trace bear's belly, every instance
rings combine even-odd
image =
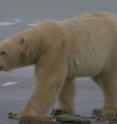
[[[88,76],[92,77],[98,75],[104,68],[105,64],[104,63],[100,63],[101,60],[100,59],[96,62],[92,61],[93,62],[86,61],[79,63],[81,62],[76,63],[78,62],[71,62],[69,65],[69,70],[68,68],[69,72],[68,70],[68,76],[72,78],[73,77],[88,77]]]
[[[110,49],[108,45],[107,47],[104,48],[106,49],[102,49],[103,47],[100,49],[101,48],[97,48],[91,49],[91,47],[88,49],[87,47],[83,52],[83,50],[72,53],[71,56],[68,61],[68,76],[71,77],[76,77],[78,76],[83,77],[88,76],[92,77],[98,75],[99,73],[103,71],[107,64],[109,60],[108,57],[109,59]]]

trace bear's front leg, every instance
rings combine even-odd
[[[38,81],[33,93],[31,97],[26,105],[22,114],[22,117],[28,116],[33,115],[31,116],[43,117],[51,108],[53,104],[53,102],[59,94],[63,86],[66,79],[67,73],[67,67],[66,65],[61,58],[60,60],[54,59],[57,61],[51,61],[47,62],[47,60],[43,62],[36,66],[36,71],[37,81]],[[60,61],[61,59],[62,61]]]

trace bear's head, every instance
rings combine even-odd
[[[40,56],[39,52],[38,41],[35,36],[33,36],[35,35],[35,31],[31,29],[30,30],[26,30],[15,35],[7,39],[0,43],[0,71],[9,71],[9,70],[21,67],[28,65],[35,64],[38,59],[39,55]],[[33,34],[34,32],[34,35]]]

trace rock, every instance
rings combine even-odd
[[[49,120],[51,119],[45,118],[41,118],[34,116],[26,116],[24,117],[23,117],[20,119],[18,124],[62,124],[60,122]]]
[[[87,118],[76,115],[66,114],[63,114],[56,116],[56,120],[64,124],[91,124],[90,120],[87,119]]]

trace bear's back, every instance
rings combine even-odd
[[[72,65],[72,73],[71,71],[72,75],[74,70],[74,76],[76,72],[79,76],[92,76],[96,75],[102,71],[107,63],[108,63],[108,59],[109,59],[111,55],[111,51],[113,50],[113,46],[117,46],[115,44],[117,37],[117,21],[116,16],[113,15],[109,13],[98,13],[94,12],[94,13],[85,14],[78,17],[75,17],[66,21],[63,22],[64,25],[67,30],[69,39],[69,55],[70,65]],[[73,65],[74,66],[76,67],[73,68]]]

